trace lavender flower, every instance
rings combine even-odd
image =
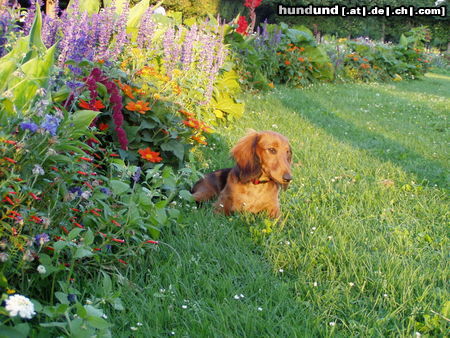
[[[40,175],[44,175],[45,173],[44,169],[39,165],[37,164],[35,164],[34,168],[32,170],[32,174],[37,176]]]
[[[41,246],[46,243],[50,241],[50,238],[48,234],[47,233],[43,233],[35,236],[34,239],[35,243]]]
[[[32,122],[23,122],[19,125],[22,130],[29,130],[34,133],[35,132],[39,129],[38,125]]]
[[[132,178],[135,183],[139,181],[142,171],[140,167],[138,167],[134,174],[133,173]]]
[[[198,32],[197,25],[193,25],[190,30],[186,33],[182,48],[182,53],[181,60],[183,67],[184,70],[189,70],[190,67],[193,60],[193,52],[194,43],[197,41],[198,37]]]
[[[111,195],[111,193],[110,189],[104,187],[100,189],[101,192],[107,195]]]
[[[41,125],[41,129],[42,128],[47,131],[53,136],[55,136],[58,128],[59,127],[60,119],[57,117],[52,115],[46,114],[44,118],[44,120]]]
[[[85,85],[83,84],[85,83],[78,81],[67,81],[66,84],[67,87],[73,91],[75,91],[79,88]]]
[[[152,39],[154,35],[156,28],[156,23],[152,20],[153,11],[149,8],[144,15],[142,19],[140,24],[139,29],[137,40],[138,47],[142,49],[146,48],[147,49],[152,49]]]

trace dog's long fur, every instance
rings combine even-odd
[[[281,187],[286,188],[292,179],[291,172],[292,152],[287,138],[278,133],[270,131],[259,132],[251,131],[232,148],[231,153],[236,162],[236,166],[232,168],[220,169],[209,174],[195,184],[191,191],[195,200],[200,203],[218,196],[218,201],[214,204],[215,211],[228,215],[235,211],[245,211],[253,213],[267,212],[270,217],[275,218],[279,217],[280,211],[278,196]]]

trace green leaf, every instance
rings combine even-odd
[[[73,125],[74,129],[77,131],[83,131],[87,130],[87,129],[94,119],[100,112],[89,110],[80,110],[76,112],[75,112],[67,122],[69,125]]]
[[[85,305],[84,307],[87,312],[87,315],[90,316],[96,317],[100,317],[104,314],[102,310],[100,309],[98,309],[91,305]]]
[[[5,288],[9,287],[8,286],[8,282],[6,278],[3,273],[4,272],[0,272],[0,287]]]
[[[112,282],[110,277],[107,273],[103,272],[102,271],[104,279],[103,277],[102,287],[103,285],[102,291],[104,295],[107,295],[112,292]]]
[[[126,30],[128,34],[131,34],[131,40],[134,41],[136,40],[137,36],[138,29],[140,25],[140,22],[147,9],[149,8],[149,0],[141,0],[138,4],[131,8],[129,13]]]
[[[71,241],[72,240],[76,238],[81,232],[82,231],[84,230],[80,228],[75,228],[71,230],[67,237],[67,240]]]
[[[53,327],[66,328],[67,324],[66,322],[50,322],[46,323],[40,323],[40,326],[43,327]]]
[[[99,12],[100,6],[100,0],[78,0],[79,11],[82,12],[80,13],[86,12],[91,15],[93,14],[97,14]],[[75,1],[76,0],[70,0],[68,7],[67,7],[69,11],[73,9]]]
[[[65,241],[60,240],[60,241],[55,242],[53,246],[53,247],[57,253],[58,252],[60,251],[67,246],[67,242]]]
[[[36,6],[36,12],[33,24],[30,30],[29,39],[29,47],[32,51],[34,49],[38,51],[44,51],[47,49],[46,48],[42,40],[41,32],[42,28],[42,16],[40,8],[40,6]]]
[[[93,253],[90,249],[82,248],[84,247],[78,247],[74,256],[75,259],[81,259],[79,258],[89,257],[93,255]]]
[[[29,324],[25,323],[21,323],[19,324],[18,324],[13,327],[4,325],[5,324],[0,324],[0,336],[1,338],[5,337],[12,338],[10,337],[17,338],[27,338],[30,330]]]
[[[187,201],[193,201],[193,199],[192,195],[189,191],[185,190],[181,190],[179,193],[179,196],[183,199]]]
[[[102,318],[94,316],[90,316],[87,318],[87,322],[93,327],[97,329],[105,329],[111,326],[107,321]]]
[[[165,151],[169,151],[173,153],[178,159],[183,160],[184,156],[185,148],[184,150],[184,145],[179,142],[175,140],[170,140],[169,142],[161,144],[161,149]]]
[[[115,0],[114,3],[116,13],[120,15],[122,13],[125,6],[129,1],[130,0]],[[113,0],[103,0],[105,9],[106,8],[111,7]]]
[[[85,234],[84,237],[84,241],[83,241],[86,246],[88,246],[92,244],[94,240],[94,236],[92,231],[90,230],[92,229],[88,229]]]
[[[111,180],[110,183],[111,188],[113,193],[117,195],[120,195],[128,191],[130,188],[129,184],[127,184],[121,181],[117,180]]]

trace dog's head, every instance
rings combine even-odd
[[[268,131],[259,132],[251,131],[246,136],[239,140],[237,144],[232,148],[231,153],[236,161],[238,170],[238,175],[241,182],[246,183],[264,176],[286,187],[292,179],[291,165],[292,161],[292,152],[287,138],[279,133]]]

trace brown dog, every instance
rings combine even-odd
[[[203,202],[219,195],[218,200],[215,205],[215,212],[222,212],[227,215],[235,211],[244,211],[255,213],[266,211],[273,219],[280,215],[278,196],[281,187],[286,188],[292,179],[291,172],[292,152],[287,138],[278,133],[270,131],[257,132],[252,130],[232,148],[231,153],[237,163],[234,168],[221,169],[207,175],[196,183],[191,191],[196,202]]]

